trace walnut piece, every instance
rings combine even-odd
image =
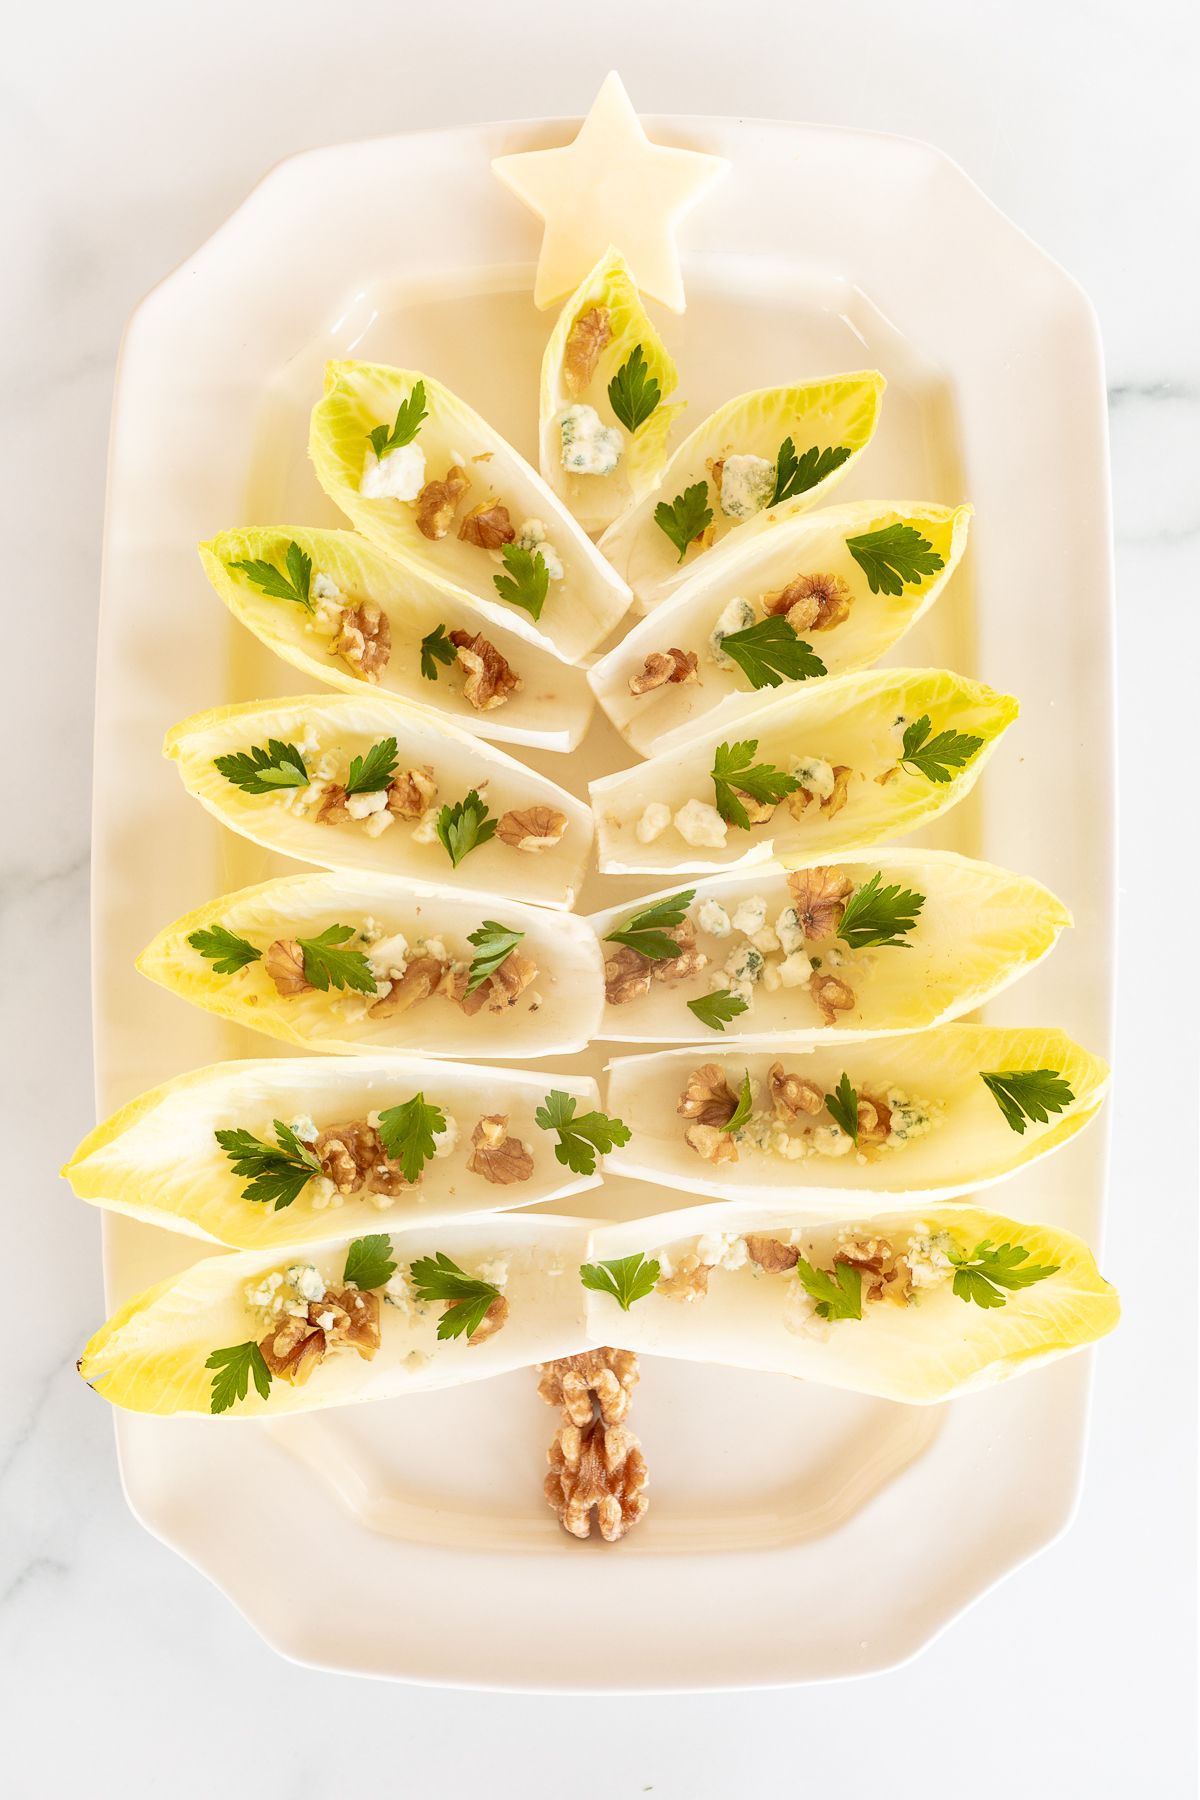
[[[692,1123],[685,1131],[685,1142],[704,1159],[717,1164],[727,1161],[738,1161],[737,1147],[731,1134],[719,1127],[700,1123]]]
[[[369,601],[361,601],[355,607],[344,610],[341,617],[339,633],[334,643],[333,650],[370,682],[376,682],[389,661],[391,646],[390,624],[387,615]]]
[[[809,991],[819,1010],[826,1026],[835,1025],[837,1012],[852,1010],[855,1004],[854,991],[847,983],[837,977],[814,971],[809,980]]]
[[[351,817],[347,805],[347,795],[344,785],[330,782],[326,786],[316,816],[316,823],[333,825],[349,821]]]
[[[507,1185],[531,1178],[533,1171],[533,1156],[521,1141],[507,1135],[508,1115],[489,1115],[481,1118],[472,1132],[472,1150],[466,1165],[468,1170],[479,1174],[495,1185]]]
[[[829,629],[841,623],[849,614],[851,601],[850,591],[840,578],[832,574],[796,576],[785,588],[774,594],[765,596],[762,603],[766,616],[785,614],[788,622],[797,633]]]
[[[601,1536],[608,1542],[619,1541],[647,1510],[647,1470],[638,1439],[621,1424],[608,1425],[599,1417],[582,1427],[567,1423],[559,1429],[547,1455],[550,1469],[543,1485],[547,1500],[569,1534],[583,1539],[590,1534],[593,1511]]]
[[[449,641],[456,646],[457,660],[465,675],[463,695],[476,710],[492,710],[504,704],[511,694],[520,690],[523,684],[506,659],[483,634],[472,634],[462,629],[449,632]]]
[[[862,1275],[862,1295],[865,1301],[885,1299],[894,1303],[904,1302],[912,1292],[907,1261],[897,1258],[892,1245],[887,1238],[862,1236],[840,1242],[833,1261],[859,1268]]]
[[[281,996],[290,997],[306,991],[316,991],[305,975],[303,953],[298,942],[284,939],[276,941],[269,946],[263,957],[263,967]]]
[[[525,809],[506,812],[499,821],[497,835],[503,843],[521,852],[536,853],[554,847],[563,839],[567,826],[567,817],[562,811],[540,804]]]
[[[502,1328],[508,1320],[510,1310],[508,1300],[502,1295],[498,1295],[491,1303],[479,1323],[466,1339],[468,1345],[473,1346],[483,1342]],[[456,1303],[450,1300],[447,1304],[447,1309]]]
[[[424,766],[396,773],[388,786],[387,810],[396,817],[409,820],[419,819],[437,796],[438,789],[431,766]]]
[[[495,500],[488,500],[473,508],[462,520],[458,533],[458,539],[492,551],[512,542],[517,537],[507,507]]]
[[[833,818],[847,803],[849,783],[852,771],[849,766],[835,765],[833,769],[834,787],[831,795],[822,800],[821,807],[827,818]]]
[[[486,1007],[489,1011],[502,1012],[512,1005],[536,978],[538,971],[536,962],[514,949],[489,977],[468,993],[469,969],[464,967],[454,976],[450,991],[451,996],[468,1016],[474,1016]]]
[[[744,791],[734,787],[733,792],[744,808],[751,826],[766,822],[772,818],[780,802],[764,801],[758,800]]]
[[[538,1394],[547,1404],[560,1406],[567,1420],[578,1428],[586,1425],[593,1416],[593,1397],[604,1424],[619,1424],[630,1408],[633,1388],[639,1379],[638,1353],[606,1346],[536,1366],[539,1374]]]
[[[273,1326],[259,1344],[259,1348],[273,1376],[280,1378],[295,1386],[303,1386],[325,1355],[326,1343],[324,1332],[306,1317],[300,1318],[288,1315],[280,1324]]]
[[[768,1069],[767,1084],[775,1115],[780,1120],[791,1120],[799,1114],[816,1115],[824,1108],[824,1092],[818,1085],[797,1075],[786,1072],[780,1062],[775,1062]]]
[[[790,873],[787,877],[787,883],[797,917],[806,938],[818,940],[833,934],[840,923],[853,888],[853,882],[838,868],[822,866]]]
[[[652,982],[672,982],[688,978],[707,966],[708,957],[697,948],[695,924],[689,919],[685,919],[679,926],[663,928],[663,935],[673,940],[679,947],[677,956],[652,961],[650,971]]]
[[[891,1129],[891,1110],[883,1100],[862,1092],[859,1096],[857,1106],[858,1134],[858,1144],[860,1148],[880,1145],[886,1141]]]
[[[685,684],[698,683],[698,654],[673,647],[665,652],[651,652],[645,659],[643,672],[631,677],[628,684],[630,693],[637,696],[668,684]]]
[[[462,467],[454,463],[448,470],[445,479],[430,481],[421,489],[416,502],[416,522],[418,529],[430,540],[440,540],[449,534],[458,506],[470,487],[470,479]]]
[[[749,1258],[766,1272],[785,1272],[796,1266],[799,1256],[798,1249],[766,1234],[747,1234],[745,1240]]]
[[[690,1072],[683,1092],[677,1106],[677,1113],[706,1126],[723,1126],[732,1118],[738,1103],[719,1065],[708,1063]]]
[[[320,1132],[312,1148],[321,1165],[322,1172],[343,1195],[361,1189],[383,1195],[395,1195],[410,1185],[405,1180],[399,1165],[388,1156],[375,1129],[365,1119],[330,1126]]]
[[[258,1345],[272,1374],[296,1386],[303,1385],[329,1349],[343,1344],[356,1350],[364,1360],[372,1360],[381,1343],[379,1294],[349,1287],[339,1293],[328,1292],[322,1301],[309,1301],[305,1318],[287,1315],[268,1332]]]
[[[611,340],[612,335],[609,309],[602,306],[594,306],[576,318],[569,332],[563,354],[563,379],[569,392],[577,396],[588,386],[595,373],[601,353]]]
[[[392,984],[389,992],[375,1000],[368,1010],[371,1018],[389,1018],[406,1012],[414,1005],[438,991],[448,972],[449,965],[432,956],[420,956],[408,963],[402,976]]]
[[[651,990],[653,965],[649,959],[629,946],[618,946],[605,960],[605,991],[607,1003],[615,1005],[624,1004],[642,997]]]
[[[689,1304],[697,1302],[706,1296],[712,1267],[702,1262],[694,1252],[688,1252],[675,1263],[671,1275],[661,1277],[656,1284],[656,1292],[681,1303]]]

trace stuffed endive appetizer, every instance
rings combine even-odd
[[[454,889],[569,909],[586,863],[593,829],[588,809],[562,789],[497,749],[422,710],[381,695],[302,697],[221,707],[182,722],[167,734],[163,753],[176,762],[185,787],[224,824],[265,847],[321,866],[424,879]]]
[[[604,534],[600,549],[629,585],[643,609],[653,606],[696,571],[735,545],[740,549],[768,527],[821,503],[853,466],[875,432],[886,381],[877,371],[861,371],[825,380],[758,390],[728,401],[701,423],[671,456],[655,489],[633,504]]]
[[[606,1105],[629,1128],[630,1138],[611,1152],[607,1165],[613,1172],[722,1198],[794,1199],[799,1194],[843,1195],[851,1205],[914,1194],[946,1199],[995,1182],[1056,1149],[1086,1125],[1101,1107],[1109,1068],[1059,1031],[952,1024],[914,1035],[846,1045],[783,1044],[712,1048],[708,1045],[616,1060],[610,1065]]]
[[[707,872],[775,859],[825,861],[926,824],[962,799],[1019,709],[1017,700],[945,670],[888,670],[825,680],[810,689],[791,692],[747,712],[728,733],[701,728],[643,764],[590,783],[601,872]]]
[[[629,589],[547,485],[494,428],[431,376],[378,364],[335,362],[326,366],[325,392],[312,413],[309,448],[320,484],[362,533],[386,551],[474,597],[485,615],[570,662],[579,660],[608,635],[629,607]]]
[[[466,594],[382,553],[355,532],[272,526],[226,531],[198,548],[207,576],[232,613],[272,650],[306,674],[350,693],[369,686],[448,715],[463,729],[494,740],[565,751],[576,747],[586,729],[592,702],[583,677],[545,649],[496,622]]]
[[[1085,1346],[1112,1331],[1119,1319],[1118,1295],[1099,1275],[1092,1254],[1078,1238],[1058,1228],[1014,1222],[973,1205],[952,1209],[926,1205],[822,1222],[793,1210],[710,1206],[600,1228],[592,1233],[588,1320],[590,1338],[657,1355],[776,1372],[901,1402],[931,1404],[991,1385]]]
[[[716,729],[731,725],[775,690],[866,667],[880,658],[932,606],[964,553],[971,509],[864,502],[789,518],[742,550],[702,563],[695,576],[673,593],[589,671],[588,679],[605,712],[634,749],[647,755],[668,748],[676,735],[701,726]]]
[[[680,406],[666,403],[678,380],[676,368],[650,321],[626,263],[617,251],[610,250],[566,303],[544,352],[540,393],[540,467],[545,479],[587,531],[600,531],[630,504],[653,486],[666,460],[667,437]]]
[[[514,1059],[564,1054],[585,1048],[603,1017],[603,958],[587,922],[565,913],[457,894],[432,884],[337,872],[280,878],[221,897],[178,920],[159,934],[137,960],[140,972],[210,1012],[304,1049],[342,1053],[408,1051],[424,1055]]]
[[[684,1041],[711,1034],[857,1039],[926,1029],[971,1011],[1028,971],[1051,950],[1072,916],[1039,882],[950,852],[896,850],[854,853],[830,864],[781,869],[773,866],[669,889],[591,916],[603,952],[606,1003],[598,1035],[607,1039],[650,1042]]]
[[[178,1076],[127,1105],[88,1135],[63,1171],[80,1199],[177,1231],[241,1249],[318,1243],[370,1228],[385,1212],[394,1226],[522,1207],[596,1186],[597,1157],[627,1133],[596,1110],[597,1086],[591,1079],[416,1058],[352,1058],[279,1058],[222,1063]]]
[[[587,1251],[587,1227],[573,1220],[512,1217],[389,1234],[364,1221],[362,1235],[312,1247],[208,1257],[124,1304],[89,1342],[78,1365],[82,1377],[105,1398],[123,1408],[157,1414],[219,1414],[227,1418],[272,1418],[288,1413],[457,1385],[576,1351],[584,1338],[585,1291],[575,1275]]]

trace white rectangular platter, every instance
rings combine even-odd
[[[650,1465],[652,1508],[639,1530],[617,1547],[567,1539],[540,1495],[552,1420],[527,1372],[439,1394],[265,1425],[117,1417],[125,1490],[143,1523],[212,1578],[276,1648],[307,1663],[416,1681],[545,1689],[682,1689],[789,1683],[879,1669],[910,1655],[1006,1571],[1044,1545],[1067,1523],[1081,1476],[1089,1358],[1080,1357],[945,1408],[912,1409],[731,1370],[645,1360],[634,1420]],[[646,121],[652,138],[725,155],[733,170],[687,224],[684,317],[658,315],[696,420],[729,395],[758,385],[877,365],[889,381],[880,433],[838,498],[970,500],[977,509],[970,550],[944,598],[891,661],[948,665],[1020,695],[1024,715],[968,802],[920,838],[1034,874],[1069,901],[1077,920],[1051,960],[988,1009],[995,1022],[1060,1025],[1101,1055],[1108,1047],[1112,961],[1111,579],[1102,369],[1094,320],[1083,294],[937,153],[896,139],[807,127],[686,118]],[[283,865],[224,831],[186,796],[159,750],[165,729],[190,712],[227,701],[302,691],[305,683],[235,626],[206,585],[194,544],[236,524],[339,523],[306,463],[306,425],[325,358],[353,356],[430,369],[533,456],[540,354],[552,320],[530,304],[537,229],[489,174],[493,154],[565,141],[574,127],[554,122],[392,138],[310,154],[278,167],[216,236],[145,301],[132,320],[121,360],[113,430],[98,673],[94,857],[96,1071],[99,1115],[188,1066],[271,1049],[139,979],[133,957],[169,918]],[[1004,1187],[1004,1211],[1099,1237],[1106,1155],[1102,1125]],[[117,1217],[104,1228],[109,1307],[194,1257],[196,1245]],[[574,789],[634,758],[597,720],[577,753],[527,759]],[[585,1198],[591,1213],[660,1212],[670,1197],[612,1181]],[[503,1628],[463,1635],[444,1596],[468,1582]],[[640,885],[591,879],[579,910],[613,904]],[[595,1069],[619,1046],[599,1045],[572,1066]]]

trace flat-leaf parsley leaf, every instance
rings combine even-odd
[[[273,1376],[257,1343],[251,1341],[215,1350],[206,1359],[205,1368],[216,1371],[212,1379],[210,1409],[212,1413],[219,1414],[247,1396],[251,1375],[259,1395],[265,1400],[269,1397]]]
[[[856,1146],[858,1142],[858,1097],[847,1073],[843,1071],[834,1093],[824,1095],[827,1109],[837,1124]]]
[[[382,1111],[379,1115],[377,1128],[380,1141],[389,1157],[400,1162],[405,1181],[413,1185],[417,1182],[425,1165],[436,1153],[435,1136],[446,1131],[446,1117],[441,1108],[425,1101],[421,1091],[408,1101]]]
[[[545,1104],[535,1110],[535,1122],[539,1128],[557,1133],[559,1140],[554,1152],[557,1160],[576,1174],[590,1175],[595,1172],[597,1152],[604,1153],[629,1141],[631,1133],[621,1120],[597,1111],[575,1116],[576,1098],[554,1089],[546,1095]]]
[[[311,613],[314,609],[311,597],[312,560],[295,541],[290,541],[286,554],[286,574],[270,563],[262,559],[236,560],[227,565],[244,573],[250,581],[268,595],[293,601]]]
[[[853,949],[881,946],[912,947],[904,943],[905,934],[913,930],[925,902],[925,895],[893,885],[881,887],[882,873],[876,872],[867,883],[858,889],[847,903],[836,934]]]
[[[424,419],[428,416],[425,405],[426,395],[423,380],[417,380],[408,397],[399,405],[394,423],[390,430],[384,423],[374,428],[368,434],[378,460],[382,460],[390,451],[408,444],[414,440]]]
[[[549,588],[549,571],[541,552],[509,542],[500,548],[506,574],[493,576],[494,584],[501,599],[526,611],[536,620],[540,619]]]
[[[441,1341],[464,1335],[469,1339],[475,1334],[494,1301],[500,1297],[500,1289],[494,1284],[469,1276],[444,1253],[439,1252],[432,1257],[419,1258],[412,1263],[410,1272],[415,1297],[422,1302],[446,1301],[451,1303],[438,1322],[437,1336]]]
[[[436,823],[436,833],[456,868],[466,855],[492,838],[497,830],[498,821],[489,817],[488,809],[476,790],[471,789],[462,801],[441,807]]]
[[[852,1264],[836,1262],[832,1273],[816,1268],[802,1257],[797,1260],[796,1269],[797,1277],[805,1290],[817,1303],[815,1309],[818,1316],[826,1320],[847,1319],[862,1319],[861,1270]]]
[[[655,509],[654,520],[678,551],[678,561],[682,563],[692,542],[704,533],[713,520],[713,514],[708,502],[707,482],[699,482],[687,488],[670,502],[659,502]]]
[[[274,1210],[281,1210],[291,1205],[308,1182],[321,1173],[321,1164],[313,1152],[286,1123],[274,1119],[273,1124],[277,1142],[274,1146],[259,1139],[246,1129],[215,1130],[216,1139],[230,1161],[236,1176],[251,1178],[241,1197],[253,1202],[272,1203]]]
[[[438,665],[452,666],[456,658],[456,647],[450,642],[444,623],[440,623],[423,637],[420,644],[420,671],[424,679],[436,682],[439,678]]]
[[[729,990],[719,990],[687,1002],[688,1009],[705,1025],[714,1030],[724,1031],[726,1023],[748,1010],[748,1001]]]
[[[247,940],[232,933],[219,924],[209,929],[200,929],[188,935],[187,942],[213,965],[213,972],[219,974],[231,974],[260,959],[262,953]]]
[[[769,764],[753,764],[759,740],[753,739],[733,744],[723,743],[717,747],[711,777],[714,783],[717,809],[727,823],[742,829],[750,829],[749,815],[738,795],[739,790],[761,804],[777,803],[800,786],[798,780]]]
[[[1045,1124],[1051,1115],[1061,1113],[1074,1102],[1075,1094],[1058,1070],[1039,1069],[1027,1071],[1006,1071],[980,1072],[980,1078],[991,1093],[1011,1129],[1023,1136],[1027,1120]]]
[[[653,413],[661,400],[661,391],[658,381],[649,374],[642,347],[639,343],[608,385],[608,397],[614,414],[627,431],[634,433]]]
[[[846,461],[852,453],[849,447],[841,447],[821,449],[814,446],[798,457],[793,439],[789,436],[782,444],[777,457],[775,487],[767,506],[773,506],[809,490],[825,479]]]
[[[352,1283],[361,1290],[366,1291],[382,1288],[392,1276],[397,1265],[392,1255],[391,1238],[386,1234],[371,1234],[355,1240],[348,1246],[343,1277],[344,1283]]]
[[[781,685],[784,679],[802,680],[827,674],[825,664],[782,615],[775,615],[759,621],[749,627],[721,637],[719,650],[733,659],[756,690]]]
[[[956,733],[948,729],[930,739],[931,721],[927,714],[908,725],[904,732],[901,763],[936,783],[949,782],[951,769],[963,767],[981,747],[984,740],[980,737]]]
[[[898,522],[875,531],[846,539],[846,547],[865,573],[872,593],[900,596],[906,584],[915,585],[927,575],[941,571],[945,561],[933,548],[932,544],[911,526]]]
[[[624,1258],[605,1261],[594,1264],[586,1263],[580,1266],[580,1278],[583,1286],[590,1290],[611,1295],[625,1312],[638,1300],[652,1293],[660,1275],[660,1262],[648,1258],[640,1251]]]
[[[218,756],[213,759],[214,765],[226,780],[249,794],[264,794],[287,788],[299,788],[309,785],[309,777],[303,755],[293,744],[270,738],[266,747],[253,746],[247,751]]]
[[[687,908],[695,897],[695,889],[688,889],[663,899],[633,916],[619,929],[608,934],[605,940],[631,948],[652,961],[674,960],[680,953],[680,944],[668,935],[667,928],[679,926],[685,920]]]
[[[375,977],[364,951],[341,948],[357,934],[352,926],[334,924],[314,938],[300,938],[296,940],[302,953],[305,979],[316,989],[323,992],[331,987],[340,991],[347,989],[362,993],[375,993],[377,989]]]
[[[398,761],[397,741],[395,737],[388,737],[373,744],[364,756],[353,756],[345,784],[346,796],[378,791],[389,786]]]
[[[969,1258],[954,1248],[948,1253],[956,1271],[953,1280],[953,1293],[961,1300],[987,1308],[1001,1307],[1007,1302],[1002,1289],[1013,1291],[1032,1285],[1058,1272],[1058,1265],[1037,1266],[1028,1263],[1028,1251],[1023,1247],[1007,1243],[997,1246],[990,1240],[983,1240]]]
[[[466,993],[472,993],[494,974],[526,935],[492,920],[484,920],[480,927],[468,935],[468,942],[477,948],[469,968]]]

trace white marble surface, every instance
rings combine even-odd
[[[932,1796],[1067,1795],[1192,1794],[1194,1126],[1193,854],[1172,844],[1183,822],[1195,834],[1193,702],[1175,671],[1196,670],[1200,567],[1200,364],[1194,103],[1200,17],[1186,0],[1010,0],[1001,8],[944,0],[669,4],[667,0],[609,0],[601,10],[530,0],[439,8],[376,0],[207,0],[203,7],[69,1],[9,18],[0,82],[3,158],[3,480],[8,616],[4,726],[9,799],[0,913],[4,962],[5,1376],[0,1388],[0,1684],[5,1790],[14,1795],[303,1796],[353,1791],[578,1795],[580,1800],[721,1800],[810,1783],[820,1791]],[[53,1173],[92,1119],[87,972],[88,756],[108,403],[121,324],[138,297],[224,218],[266,166],[294,149],[435,123],[582,110],[613,62],[644,111],[731,112],[822,120],[924,137],[942,146],[1093,294],[1109,357],[1120,600],[1123,934],[1113,1202],[1105,1265],[1126,1300],[1124,1329],[1099,1353],[1089,1474],[1078,1518],[1066,1538],[994,1592],[910,1667],[862,1684],[771,1695],[593,1703],[386,1689],[290,1667],[262,1646],[224,1598],[143,1532],[124,1507],[105,1408],[77,1382],[72,1361],[101,1311],[96,1222]]]

